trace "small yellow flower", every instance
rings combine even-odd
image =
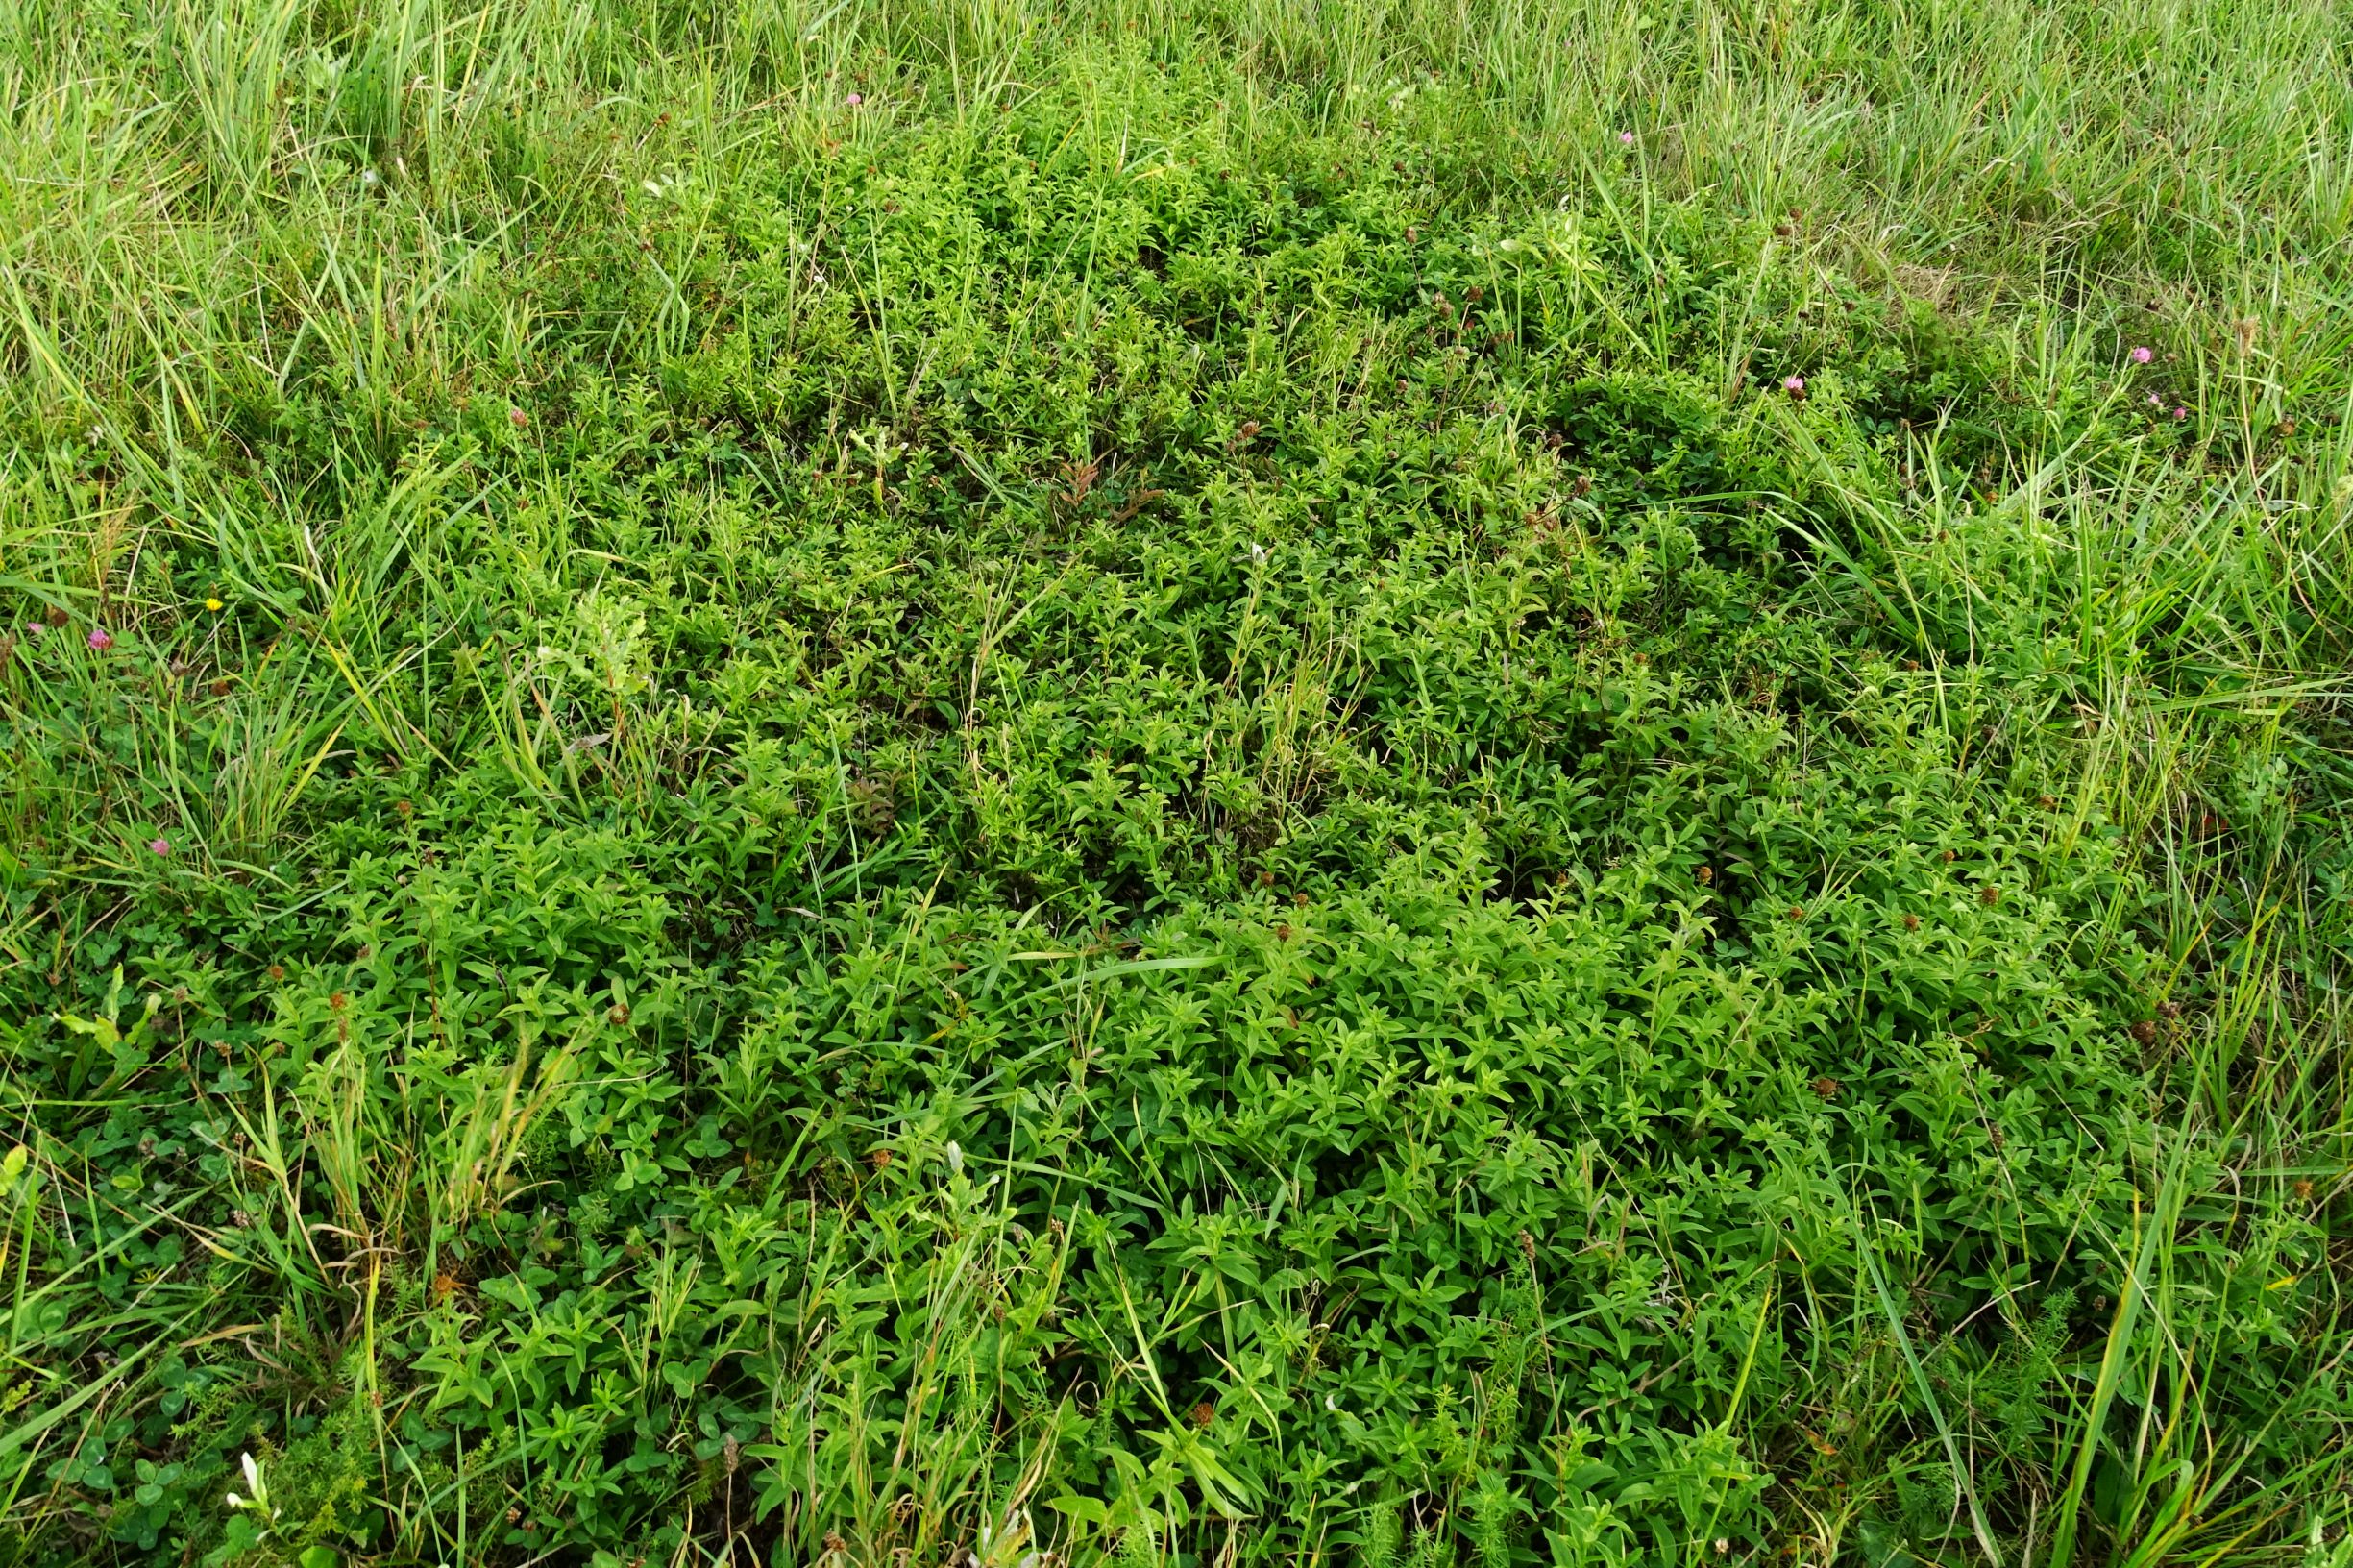
[[[220,611],[225,608],[224,600],[216,597],[208,597],[204,602],[207,610],[214,612]]]

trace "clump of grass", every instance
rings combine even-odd
[[[1381,6],[690,8],[578,3],[170,6],[27,6],[0,21],[0,820],[2,1535],[33,1561],[1290,1561],[1397,1563],[2332,1559],[2344,1523],[2343,984],[2349,936],[2347,193],[2343,22],[2329,7],[1560,8]]]

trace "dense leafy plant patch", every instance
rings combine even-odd
[[[977,86],[907,40],[831,60],[676,17],[587,12],[528,73],[446,60],[426,86],[491,104],[459,138],[391,86],[422,67],[385,19],[218,22],[292,61],[260,99],[226,98],[204,33],[95,32],[162,105],[125,156],[183,159],[160,208],[182,245],[144,338],[23,214],[8,403],[4,1088],[15,1144],[0,1179],[12,1305],[0,1445],[23,1560],[268,1562],[1297,1560],[1531,1563],[2168,1556],[2335,1540],[2346,1396],[2337,1280],[2347,777],[2326,669],[2344,652],[2341,442],[2325,397],[2235,424],[2193,323],[2143,360],[2087,321],[2055,369],[1981,317],[1831,246],[1812,217],[1677,182],[1673,149],[1597,132],[1545,167],[1427,70],[1372,92],[1197,49],[1210,32],[1103,26]],[[726,104],[631,97],[702,50],[734,73]]]

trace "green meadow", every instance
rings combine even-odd
[[[674,1568],[2353,1568],[2353,12],[2329,0],[12,0],[0,37],[0,1564]]]

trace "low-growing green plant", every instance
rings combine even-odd
[[[2156,1563],[2341,1559],[2347,1521],[2344,1063],[2353,819],[2345,18],[2331,8],[1683,7],[692,5],[613,0],[60,3],[1,17],[0,723],[13,769],[0,809],[1,1547],[22,1561],[1189,1564]]]

